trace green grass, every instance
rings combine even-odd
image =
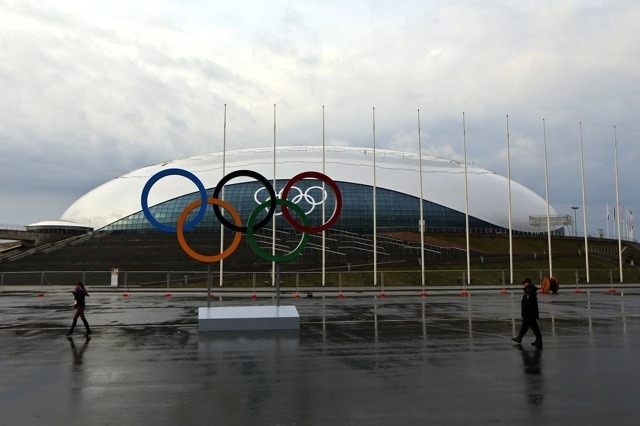
[[[509,236],[472,236],[469,241],[472,254],[471,269],[471,285],[508,285],[510,278],[509,251]],[[552,258],[553,274],[562,286],[575,286],[586,282],[586,265],[584,253],[584,239],[567,237],[552,237]],[[519,283],[524,277],[530,277],[536,282],[541,278],[549,275],[548,241],[546,236],[513,236],[514,282]],[[616,240],[589,239],[589,283],[606,284],[619,282],[618,244]],[[402,262],[377,264],[377,284],[389,287],[398,286],[422,286],[422,272],[417,260],[412,259]],[[467,265],[465,257],[456,260],[442,261],[426,260],[425,265],[425,285],[430,286],[461,286],[467,276]],[[350,271],[344,268],[339,271],[327,270],[325,277],[325,286],[333,288],[370,286],[374,284],[373,264],[355,266]],[[265,271],[253,273],[226,273],[223,286],[242,288],[271,287],[271,273]],[[281,286],[286,289],[301,289],[322,286],[322,276],[320,271],[282,272],[280,276]],[[623,271],[626,282],[640,282],[640,259],[638,245],[634,243],[626,243]],[[465,235],[443,235],[429,235],[426,242],[445,247],[467,248]],[[405,239],[419,239],[419,234],[405,235]],[[192,282],[192,286],[201,287],[206,286],[205,282]]]

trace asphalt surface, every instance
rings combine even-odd
[[[203,294],[134,293],[127,298],[118,293],[91,293],[86,313],[93,330],[92,339],[85,339],[80,321],[72,340],[65,337],[73,312],[71,293],[0,294],[0,425],[60,424],[223,424],[333,425],[462,424],[636,424],[640,415],[640,290],[625,289],[625,294],[594,290],[578,294],[571,292],[539,296],[544,349],[532,348],[533,334],[527,335],[521,347],[510,341],[519,326],[519,288],[503,296],[498,291],[472,292],[467,298],[456,294],[420,296],[348,297],[282,298],[281,303],[296,305],[302,319],[300,332],[202,333],[197,332],[197,308],[208,304]],[[272,298],[225,297],[212,299],[211,306],[240,306],[276,303]]]

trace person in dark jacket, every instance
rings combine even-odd
[[[522,324],[518,336],[511,339],[521,345],[522,339],[529,329],[531,328],[536,338],[532,345],[541,348],[542,346],[542,336],[537,321],[539,314],[537,298],[537,287],[532,284],[531,278],[527,278],[522,281],[524,293],[521,302],[521,308]]]
[[[74,295],[75,303],[75,311],[73,319],[72,325],[69,331],[66,335],[67,337],[71,337],[77,322],[78,317],[80,317],[85,327],[86,331],[85,337],[89,338],[91,336],[91,332],[90,327],[86,319],[84,314],[85,306],[85,298],[89,296],[89,295],[83,283],[79,282],[75,285],[75,290],[71,293]]]

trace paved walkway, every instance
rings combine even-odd
[[[84,340],[80,323],[73,341],[64,337],[72,315],[70,293],[0,295],[0,424],[204,424],[385,424],[636,424],[640,414],[638,379],[640,375],[640,290],[630,289],[623,294],[598,291],[540,296],[541,326],[545,340],[544,350],[537,350],[529,345],[534,336],[528,335],[520,348],[509,340],[519,325],[519,293],[502,295],[494,291],[463,297],[456,294],[420,296],[285,298],[282,303],[297,305],[301,318],[300,332],[258,333],[197,333],[197,307],[207,305],[201,294],[135,293],[127,298],[118,293],[92,293],[86,314],[94,330],[92,339]],[[211,306],[237,306],[274,303],[272,298],[225,297],[212,299]]]

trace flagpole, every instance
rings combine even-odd
[[[583,224],[585,252],[586,281],[588,283],[590,282],[589,257],[588,241],[587,232],[587,211],[586,207],[585,184],[584,162],[583,145],[583,141],[582,124],[580,121],[580,143],[581,165],[581,177],[582,189],[583,211]]]
[[[610,236],[609,229],[609,221],[610,217],[609,215],[609,211],[608,200],[606,203],[607,221],[606,219],[607,227],[607,238],[608,240]]]
[[[625,229],[624,234],[626,239],[629,240],[629,218],[628,213],[629,209],[623,206],[624,212],[625,212],[624,221],[624,227]]]
[[[471,275],[470,252],[470,240],[469,217],[468,188],[467,160],[467,152],[466,131],[465,114],[464,111],[462,115],[463,121],[463,134],[464,156],[464,167],[465,189],[465,211],[466,233],[466,240],[467,262],[467,279],[465,285],[471,283]]]
[[[377,185],[376,176],[376,149],[375,126],[375,106],[373,109],[373,178],[373,244],[373,256],[374,272],[373,285],[376,286],[377,284],[377,200],[376,189]]]
[[[324,229],[322,232],[322,286],[325,286],[326,280],[326,232]],[[322,173],[326,175],[326,169],[325,146],[325,108],[323,105],[322,110]],[[323,194],[322,195],[323,199],[322,206],[322,224],[326,223],[326,194],[325,183],[323,180],[322,185]]]
[[[420,117],[420,111],[418,108],[418,146],[419,150],[418,154],[419,162],[419,178],[420,194],[419,201],[420,221],[419,225],[421,246],[421,283],[424,292],[425,286],[425,264],[424,241],[425,224],[424,220],[423,203],[423,180],[422,157],[421,132]]]
[[[273,106],[273,185],[274,191],[277,195],[278,190],[276,184],[276,103]],[[276,252],[276,218],[275,213],[272,219],[272,254],[275,258]],[[279,277],[276,277],[276,270],[277,266],[275,261],[272,261],[272,286],[278,284]]]
[[[617,220],[618,243],[619,255],[619,264],[620,282],[623,283],[623,271],[622,248],[620,230],[620,210],[619,191],[618,168],[617,136],[616,127],[614,125],[614,140],[615,162],[615,172],[616,194]]]
[[[509,235],[509,255],[510,275],[510,279],[509,283],[512,284],[514,283],[513,259],[513,252],[512,229],[512,205],[511,182],[510,152],[510,140],[509,121],[509,117],[510,116],[506,115],[507,145],[508,187],[508,213]]]
[[[227,106],[225,103],[224,108],[223,133],[223,154],[222,169],[222,173],[223,179],[225,175],[226,147],[226,124]],[[223,281],[224,259],[219,260],[219,286],[222,287]],[[220,252],[222,253],[224,250],[224,226],[221,222],[220,229]],[[221,200],[224,200],[224,186],[221,191]],[[222,208],[221,212],[224,216],[224,211]]]
[[[629,238],[629,234],[628,217],[628,210],[627,208],[623,206],[624,214],[624,235],[626,240],[630,239]]]
[[[547,150],[547,146],[546,127],[545,120],[543,117],[543,128],[544,150],[545,172],[546,205],[547,217],[547,232],[548,240],[549,262],[549,276],[553,277],[552,260],[551,232],[550,223],[550,205],[549,200],[548,177]]]

